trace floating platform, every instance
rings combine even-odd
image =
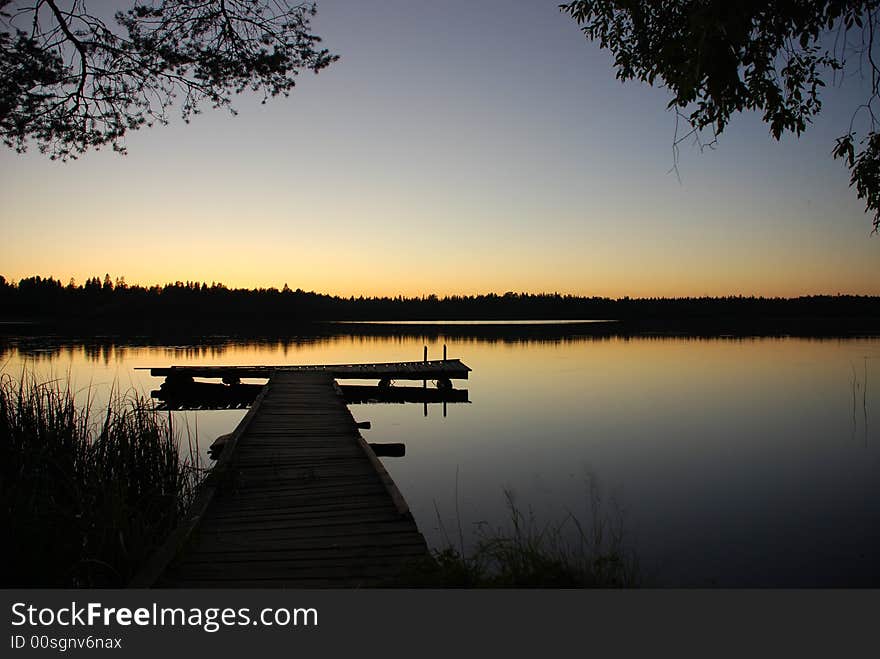
[[[208,410],[241,409],[249,407],[256,399],[265,385],[255,384],[241,384],[227,385],[218,383],[198,382],[176,382],[170,379],[158,389],[151,392],[151,397],[160,401],[156,408],[163,411],[170,410]],[[421,403],[469,403],[468,390],[447,388],[441,389],[406,386],[338,385],[345,404]]]
[[[316,372],[328,375],[334,379],[421,380],[444,380],[467,379],[471,369],[457,359],[441,360],[380,363],[322,365],[305,365],[227,366],[223,365],[148,367],[152,376],[163,376],[167,378],[220,378],[232,381],[236,379],[268,378],[277,373],[291,373]]]

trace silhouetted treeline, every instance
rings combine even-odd
[[[247,323],[252,325],[330,320],[442,320],[613,319],[637,324],[666,323],[709,323],[722,319],[757,321],[807,319],[811,322],[843,322],[858,329],[880,325],[880,297],[843,295],[788,298],[734,297],[613,299],[545,293],[537,294],[508,292],[501,295],[397,297],[340,297],[288,288],[232,289],[218,283],[184,282],[146,287],[126,284],[122,278],[114,280],[107,275],[90,279],[82,284],[35,276],[13,283],[0,276],[0,316],[4,320],[26,320],[55,323],[100,321],[109,324],[131,322],[167,325]]]

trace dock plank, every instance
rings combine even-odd
[[[232,446],[226,446],[215,470],[218,474],[211,497],[186,541],[163,569],[153,585],[161,587],[235,587],[249,585],[291,587],[357,587],[394,584],[411,563],[427,558],[427,546],[400,494],[361,436],[329,369],[274,370],[262,394],[233,435]]]

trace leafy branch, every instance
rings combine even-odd
[[[878,27],[878,0],[771,0],[764,2],[717,0],[675,0],[661,3],[641,0],[580,0],[560,5],[560,10],[572,16],[587,37],[612,52],[618,80],[625,81],[633,79],[665,87],[673,95],[667,106],[676,113],[676,132],[673,145],[673,169],[677,164],[680,141],[694,137],[702,147],[701,131],[711,131],[711,146],[737,112],[757,111],[777,141],[785,134],[801,135],[822,110],[821,94],[829,78],[833,85],[843,81],[847,73],[868,81],[867,99],[855,109],[847,133],[838,139],[831,153],[835,159],[842,159],[850,171],[851,183],[873,217],[873,232],[880,230],[880,138],[875,107],[880,97],[880,71],[874,35]],[[690,128],[681,136],[678,121],[684,121]]]
[[[85,0],[0,0],[0,135],[7,146],[23,153],[32,141],[52,159],[74,158],[90,149],[107,145],[123,153],[126,132],[168,121],[169,109],[177,103],[182,117],[186,122],[205,105],[231,108],[232,96],[248,90],[263,93],[263,99],[291,93],[300,70],[320,71],[339,58],[320,46],[321,39],[311,32],[310,19],[316,14],[315,4],[292,4],[286,0],[156,0],[138,3],[110,18],[89,11]]]

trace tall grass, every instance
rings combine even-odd
[[[595,479],[588,481],[588,511],[582,518],[570,512],[560,522],[539,524],[532,512],[524,513],[509,490],[504,492],[509,516],[507,526],[491,527],[484,523],[478,524],[476,545],[470,549],[465,549],[460,528],[458,545],[452,542],[441,525],[446,537],[445,546],[432,552],[430,564],[418,566],[413,574],[407,575],[412,585],[453,588],[637,588],[641,582],[638,559],[633,549],[627,545],[622,514],[619,509],[609,510]]]
[[[93,412],[93,391],[86,392],[86,402],[79,404],[66,381],[37,382],[34,376],[26,374],[17,379],[2,373],[0,380],[0,524],[4,532],[6,560],[0,563],[0,584],[6,587],[122,587],[175,526],[189,504],[200,478],[197,447],[190,440],[189,455],[183,454],[167,420],[149,406],[149,401],[134,393],[122,394],[114,389],[107,404],[98,414]]]

